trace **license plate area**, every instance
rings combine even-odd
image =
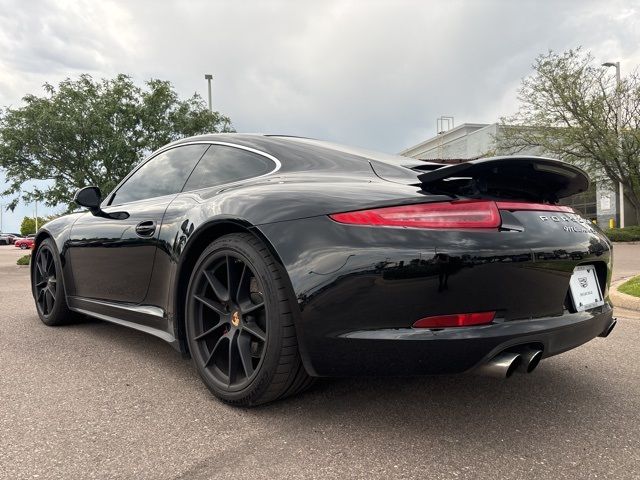
[[[604,301],[594,265],[584,265],[575,267],[572,275],[570,279],[570,295],[574,307],[577,312],[583,311],[603,305]]]

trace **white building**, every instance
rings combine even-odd
[[[500,153],[496,151],[496,138],[500,133],[501,126],[496,123],[490,124],[466,123],[450,129],[402,151],[400,155],[423,160],[434,160],[446,163],[456,163]],[[619,226],[619,219],[618,210],[619,198],[616,192],[606,187],[593,184],[588,191],[563,200],[561,203],[569,205],[578,210],[586,217],[597,222],[602,228],[608,228],[610,219],[614,219]],[[521,152],[528,155],[551,156],[539,149],[533,149]],[[627,202],[625,210],[627,221],[636,217],[631,214],[633,207]]]
[[[441,133],[401,152],[400,155],[426,160],[439,159],[473,159],[484,156],[495,149],[495,137],[497,136],[499,127],[497,123],[485,124],[466,123]]]

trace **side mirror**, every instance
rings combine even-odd
[[[100,210],[101,197],[101,193],[99,188],[94,186],[88,186],[90,187],[85,187],[77,191],[74,197],[74,202],[81,206],[88,208],[92,213]]]
[[[126,212],[114,212],[108,213],[102,210],[100,205],[102,200],[101,196],[101,192],[99,188],[94,186],[88,186],[90,187],[85,187],[77,191],[74,197],[74,202],[81,206],[88,208],[92,215],[99,217],[121,220],[127,219],[130,215]]]

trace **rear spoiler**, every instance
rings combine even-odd
[[[540,157],[502,156],[475,160],[448,166],[417,175],[423,190],[459,195],[478,195],[527,200],[544,201],[556,203],[558,199],[586,191],[589,187],[589,177],[583,170],[573,165],[554,159]]]

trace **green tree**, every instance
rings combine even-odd
[[[20,230],[20,234],[24,236],[31,234],[36,234],[36,229],[35,218],[31,217],[25,216],[21,223]],[[39,228],[51,219],[43,217],[38,217],[38,228]]]
[[[0,111],[0,165],[7,177],[8,187],[0,195],[12,196],[8,208],[13,210],[21,198],[27,202],[38,200],[49,206],[65,204],[71,209],[71,199],[78,188],[94,184],[107,193],[146,155],[165,144],[182,137],[199,134],[233,131],[229,118],[217,112],[211,113],[200,96],[196,94],[186,99],[180,99],[170,82],[153,79],[146,82],[142,88],[135,85],[130,77],[122,74],[112,79],[94,80],[90,75],[81,75],[77,80],[66,79],[56,87],[44,84],[45,96],[26,95],[23,99],[24,105],[19,108],[8,108]],[[23,185],[30,180],[44,180],[45,187],[37,187],[27,192]]]
[[[640,214],[640,80],[636,71],[622,79],[621,86],[617,85],[611,70],[603,68],[590,53],[577,49],[559,54],[551,51],[538,57],[533,65],[534,73],[523,80],[519,92],[520,107],[515,115],[501,119],[502,129],[497,138],[497,150],[506,153],[516,153],[527,149],[536,148],[584,168],[595,178],[623,184],[625,195]],[[618,105],[622,114],[618,119]]]

